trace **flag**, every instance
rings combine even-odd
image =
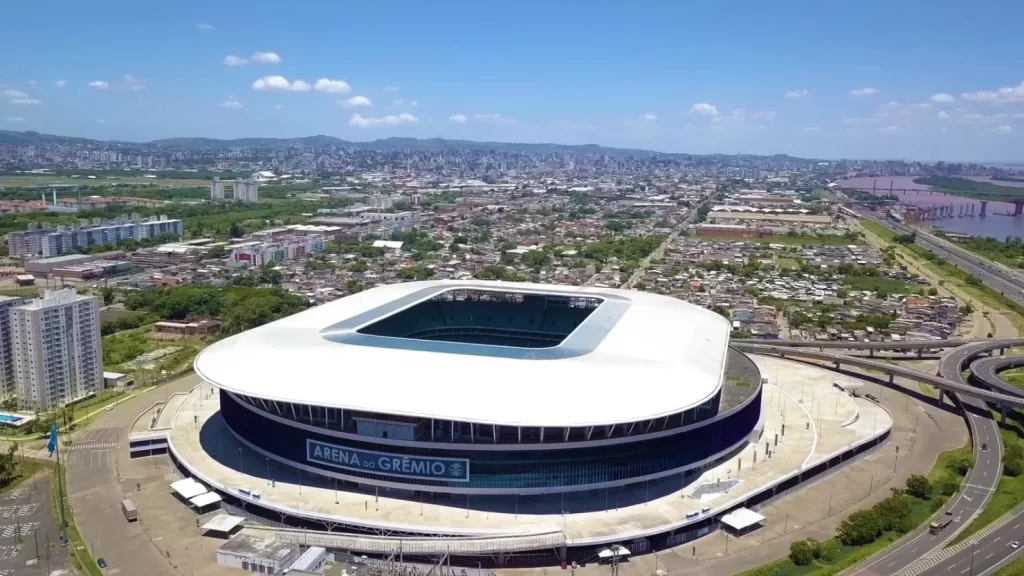
[[[50,437],[46,447],[48,451],[50,456],[52,456],[57,447],[58,435],[57,427],[55,421],[51,426],[50,433]]]

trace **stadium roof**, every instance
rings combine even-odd
[[[225,390],[265,399],[399,415],[512,426],[596,426],[639,421],[676,413],[708,400],[719,389],[725,368],[730,323],[716,313],[671,297],[615,289],[480,281],[430,281],[387,285],[336,300],[215,343],[195,358],[195,370],[204,380]],[[356,334],[355,329],[442,292],[461,289],[489,290],[603,298],[604,302],[559,346],[540,350],[446,342],[432,342]]]

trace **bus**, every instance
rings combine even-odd
[[[122,511],[127,521],[130,522],[137,521],[138,517],[138,513],[136,507],[130,499],[126,499],[122,501]]]
[[[944,516],[931,523],[929,527],[929,533],[933,535],[940,533],[944,529],[953,521],[952,511],[947,511]]]

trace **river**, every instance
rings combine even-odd
[[[1024,237],[1024,216],[1013,217],[1014,205],[1010,203],[989,201],[987,209],[987,216],[983,217],[978,216],[981,207],[979,200],[921,192],[899,192],[895,189],[916,190],[930,190],[930,186],[914,183],[914,176],[896,176],[892,177],[859,177],[838,181],[841,186],[871,190],[873,185],[879,195],[887,195],[891,185],[894,190],[893,194],[904,204],[926,207],[953,205],[953,217],[925,222],[932,227],[977,236],[987,236],[1002,240],[1008,237]],[[961,205],[967,213],[973,204],[974,216],[959,216]],[[999,185],[1012,186],[1024,186],[1024,183],[998,182]],[[986,180],[982,178],[974,178],[978,180]]]

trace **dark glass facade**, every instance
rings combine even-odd
[[[750,401],[726,414],[720,420],[665,436],[612,444],[606,446],[557,449],[551,446],[535,450],[495,451],[424,448],[414,448],[374,442],[374,438],[357,441],[304,430],[270,418],[243,404],[241,399],[221,390],[221,414],[233,431],[252,445],[286,460],[347,476],[407,485],[411,489],[446,492],[446,488],[467,489],[485,493],[512,494],[524,489],[543,489],[576,488],[609,482],[625,484],[632,480],[689,466],[708,459],[717,460],[750,435],[760,418],[762,392],[759,388]],[[339,468],[306,460],[307,440],[321,442],[349,449],[403,456],[426,458],[465,459],[469,461],[469,481],[448,481],[418,478]]]

